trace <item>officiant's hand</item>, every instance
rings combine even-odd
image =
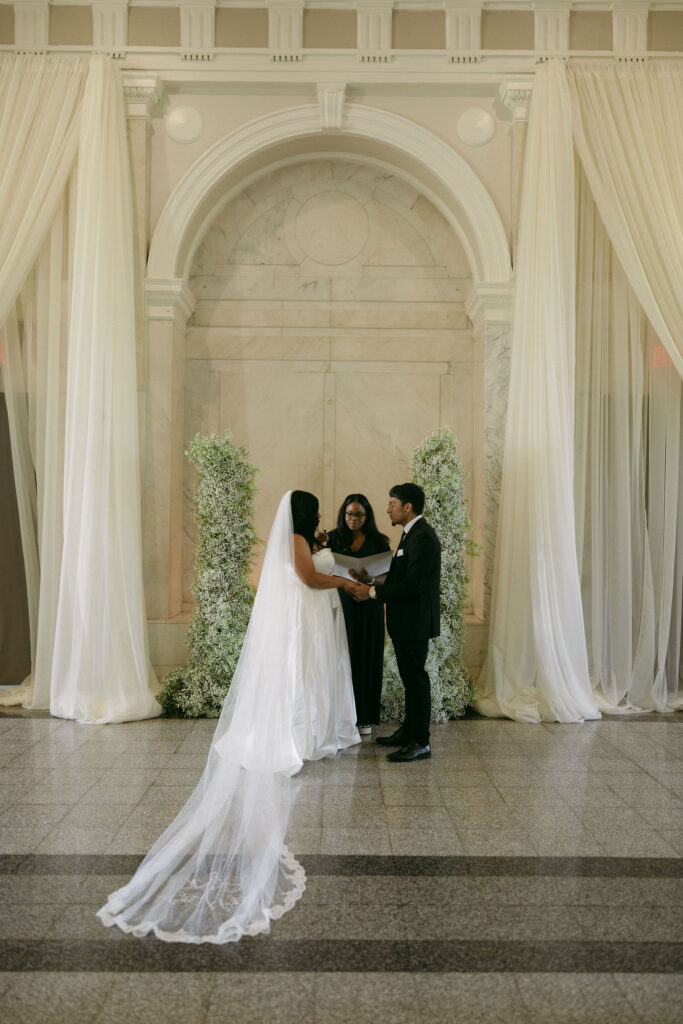
[[[349,569],[349,574],[357,581],[370,586],[375,581],[364,568],[359,570],[355,569]]]
[[[323,530],[318,530],[315,535],[315,539],[319,547],[322,548],[326,546],[328,542],[329,538],[327,532]]]

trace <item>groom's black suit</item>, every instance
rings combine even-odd
[[[440,631],[440,599],[439,595],[441,546],[435,530],[421,517],[402,536],[385,583],[375,586],[377,598],[387,605],[387,627],[396,653],[398,669],[405,688],[405,716],[403,728],[409,739],[423,746],[429,744],[429,726],[431,714],[430,680],[425,668],[429,639],[438,636]]]

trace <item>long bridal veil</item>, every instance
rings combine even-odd
[[[97,915],[103,923],[140,936],[153,932],[164,941],[225,943],[270,930],[270,922],[292,907],[305,889],[305,872],[284,845],[290,805],[289,777],[301,768],[303,761],[291,728],[302,669],[300,617],[303,585],[295,574],[290,491],[281,500],[269,537],[261,578],[239,662],[215,732],[205,771],[189,801],[151,849],[129,883],[111,895]]]

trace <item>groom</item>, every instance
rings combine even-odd
[[[387,511],[392,524],[403,528],[403,533],[388,574],[375,580],[357,573],[356,578],[363,581],[354,585],[353,594],[357,600],[377,600],[387,605],[387,627],[395,650],[398,668],[405,690],[405,714],[403,724],[390,736],[375,738],[378,744],[401,748],[386,757],[390,762],[410,762],[431,757],[429,730],[431,711],[430,679],[425,667],[429,639],[440,635],[440,599],[439,592],[441,545],[435,532],[422,516],[425,500],[424,491],[413,482],[391,487]]]

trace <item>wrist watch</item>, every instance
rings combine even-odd
[[[376,598],[376,590],[374,585],[370,587],[368,594],[369,598],[374,599]]]

